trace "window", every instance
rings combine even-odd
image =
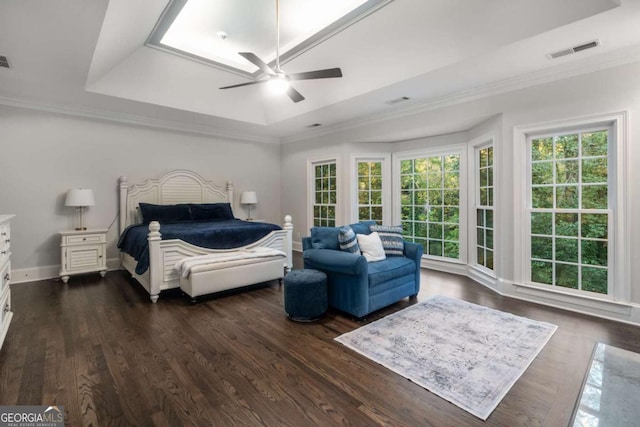
[[[475,149],[476,156],[476,193],[475,197],[476,203],[476,264],[490,270],[494,270],[494,169],[494,165],[493,146],[486,146]]]
[[[582,128],[577,130],[530,136],[528,140],[528,168],[529,184],[528,201],[530,281],[539,284],[592,292],[606,295],[610,293],[609,278],[613,247],[611,234],[613,215],[611,168],[612,162],[612,129],[609,125],[592,128]]]
[[[461,256],[460,241],[460,181],[460,153],[448,153],[440,155],[417,156],[403,159],[399,161],[400,177],[400,216],[405,239],[421,244],[426,256],[454,259],[458,260]]]
[[[382,169],[383,165],[383,161],[357,161],[358,211],[357,221],[375,220],[378,224],[382,224],[383,218],[383,201],[382,197],[383,193],[382,189],[383,183]]]
[[[391,219],[392,210],[391,193],[391,155],[388,153],[366,154],[356,154],[351,156],[351,222],[373,220],[380,224],[387,224]]]
[[[335,161],[328,161],[324,162],[312,163],[313,184],[312,208],[313,220],[312,222],[313,226],[335,226],[336,216],[337,194],[337,176],[336,171],[337,167]]]

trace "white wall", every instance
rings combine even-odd
[[[0,213],[17,214],[12,224],[12,267],[15,281],[36,279],[37,268],[56,272],[60,262],[60,241],[57,231],[73,228],[74,210],[64,206],[66,191],[73,187],[92,188],[95,194],[97,205],[88,209],[85,219],[88,227],[107,228],[117,215],[118,177],[127,175],[130,185],[173,169],[182,168],[192,170],[206,178],[222,183],[232,179],[235,189],[236,207],[242,190],[256,190],[260,201],[251,215],[282,225],[281,197],[280,146],[276,144],[238,142],[197,135],[10,107],[0,106]],[[117,258],[118,225],[116,221],[108,233],[108,258]],[[245,208],[237,207],[234,212],[237,217],[246,218]]]
[[[421,129],[428,123],[457,120],[465,124],[469,117],[494,117],[472,129],[460,128],[468,140],[490,131],[496,132],[496,170],[499,186],[496,210],[499,217],[499,232],[496,255],[498,280],[495,289],[516,297],[526,298],[571,309],[588,311],[602,316],[640,323],[640,307],[627,304],[610,312],[590,307],[573,307],[551,301],[518,294],[510,284],[516,281],[514,266],[514,234],[519,231],[513,217],[515,198],[514,178],[519,171],[514,170],[513,132],[515,126],[628,110],[630,114],[628,149],[626,156],[629,166],[627,185],[628,197],[629,238],[631,242],[630,260],[640,258],[640,251],[635,243],[640,240],[640,178],[640,146],[636,138],[640,133],[640,63],[635,63],[494,96],[461,104],[418,113],[387,121],[379,121],[365,128],[350,129],[299,143],[291,143],[283,147],[283,210],[296,212],[299,218],[305,213],[306,203],[306,159],[322,152],[349,153],[352,142],[371,139],[378,135],[389,135],[389,143],[376,144],[370,151],[400,151],[442,144],[446,136],[421,139],[409,142],[393,143],[393,132],[400,134],[407,129]],[[630,267],[631,303],[640,304],[640,263],[632,262]]]

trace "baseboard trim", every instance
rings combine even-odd
[[[486,287],[499,295],[546,306],[632,325],[640,326],[640,304],[628,302],[601,300],[548,291],[531,286],[516,283],[500,278],[493,277],[471,266],[452,264],[423,259],[421,266],[425,268],[465,276],[477,283]]]
[[[16,284],[27,283],[37,281],[41,281],[59,278],[60,265],[53,265],[51,266],[35,267],[31,268],[17,269],[13,269],[11,273],[11,284]],[[121,265],[120,258],[112,258],[107,260],[107,270],[110,271],[121,269]]]
[[[592,298],[551,291],[528,285],[521,284],[495,277],[487,272],[469,265],[445,262],[423,258],[421,264],[423,268],[464,276],[500,295],[516,299],[583,314],[620,322],[633,325],[640,326],[640,304]]]

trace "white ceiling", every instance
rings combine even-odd
[[[259,71],[258,67],[239,55],[238,52],[252,52],[267,63],[275,62],[277,45],[280,49],[280,57],[284,59],[288,52],[331,25],[337,25],[337,21],[343,19],[351,21],[348,15],[353,14],[354,20],[389,0],[338,0],[269,0],[265,1],[245,0],[223,1],[199,0],[174,0],[167,9],[153,33],[153,40],[148,40],[147,44],[176,50],[225,65],[250,74]],[[362,15],[357,11],[364,8]],[[337,30],[345,26],[339,24]],[[280,22],[276,26],[276,17]]]
[[[12,69],[0,68],[0,103],[48,109],[89,116],[113,118],[126,121],[260,141],[287,141],[413,111],[555,79],[640,58],[640,0],[396,0],[282,66],[288,73],[335,67],[342,68],[344,78],[293,82],[293,86],[308,99],[295,105],[285,96],[275,97],[258,85],[222,91],[217,87],[249,81],[246,78],[143,45],[165,7],[168,0],[59,0],[5,0],[0,3],[0,55],[8,56]],[[546,54],[598,38],[602,46],[555,60],[548,59]],[[390,106],[385,102],[405,95],[411,100]],[[246,2],[219,0],[226,9]],[[454,130],[462,130],[474,121],[466,118]],[[323,123],[321,128],[307,129],[312,123]],[[263,17],[267,26],[274,18],[270,15]],[[243,14],[255,10],[244,6]]]

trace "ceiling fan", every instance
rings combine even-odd
[[[227,89],[258,84],[268,84],[275,93],[286,93],[294,103],[300,102],[306,98],[289,84],[290,81],[301,80],[307,80],[329,78],[338,78],[342,77],[342,72],[340,68],[335,68],[296,73],[285,73],[280,67],[280,56],[279,52],[280,36],[279,13],[279,0],[276,0],[276,30],[277,34],[276,57],[275,69],[273,69],[256,55],[250,52],[238,52],[241,56],[261,69],[267,75],[266,79],[222,87],[219,89]]]

